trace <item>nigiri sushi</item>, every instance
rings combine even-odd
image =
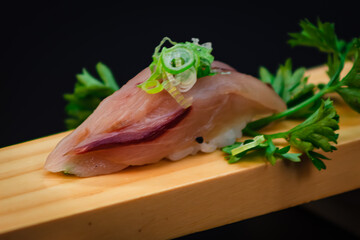
[[[83,177],[114,173],[131,166],[155,163],[163,159],[178,160],[200,152],[212,152],[219,148],[232,144],[242,136],[242,130],[248,122],[252,120],[254,116],[270,114],[284,110],[286,106],[280,97],[268,86],[254,77],[239,72],[227,64],[217,61],[211,61],[207,70],[209,74],[200,77],[189,83],[192,73],[188,73],[184,84],[174,88],[175,84],[168,82],[177,92],[177,96],[166,88],[166,84],[161,85],[161,91],[151,94],[145,91],[143,86],[152,78],[154,71],[151,66],[143,70],[114,93],[103,100],[91,115],[79,126],[62,140],[58,144],[48,157],[45,164],[45,169],[52,172],[64,172]],[[177,75],[172,73],[172,77]]]

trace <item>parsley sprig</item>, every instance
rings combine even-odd
[[[355,38],[348,42],[343,40],[339,40],[334,30],[334,25],[329,23],[323,23],[319,20],[316,26],[307,20],[303,20],[300,24],[303,30],[299,33],[290,33],[291,38],[288,42],[293,46],[297,46],[316,47],[319,51],[328,53],[328,59],[327,63],[329,80],[327,84],[318,85],[316,89],[311,86],[307,86],[305,80],[298,80],[297,84],[302,85],[303,91],[301,95],[301,101],[295,101],[296,104],[290,105],[288,109],[284,111],[249,123],[245,128],[245,132],[249,132],[258,130],[266,126],[276,120],[297,115],[302,115],[300,111],[315,105],[327,93],[337,92],[351,108],[360,113],[360,90],[359,86],[360,62],[359,58],[360,50],[360,38]],[[354,59],[353,67],[347,75],[342,79],[340,79],[340,74],[344,67],[345,61],[349,59]],[[291,82],[290,77],[284,77],[277,81],[273,81],[272,85],[275,90],[279,88],[277,85],[286,86],[285,83]],[[279,95],[289,104],[286,100],[286,95]],[[279,71],[284,71],[281,65]],[[289,92],[295,96],[294,92],[288,91]]]
[[[327,169],[323,160],[330,160],[325,156],[313,150],[320,149],[328,153],[337,149],[332,143],[337,143],[338,136],[335,132],[339,127],[339,118],[330,99],[324,101],[322,98],[326,93],[337,92],[352,109],[360,113],[360,38],[355,38],[348,42],[338,38],[334,29],[334,24],[318,20],[316,26],[306,19],[299,23],[302,30],[298,33],[289,33],[291,39],[287,42],[292,46],[313,47],[327,54],[327,63],[328,69],[327,73],[329,80],[327,84],[316,85],[307,83],[307,79],[304,75],[305,69],[301,68],[292,71],[291,59],[287,60],[284,65],[280,65],[276,75],[271,74],[265,67],[260,67],[260,79],[264,82],[270,84],[287,105],[288,109],[282,112],[250,122],[243,131],[246,134],[255,137],[242,143],[236,143],[222,149],[227,155],[226,157],[230,163],[238,161],[248,153],[255,151],[263,151],[268,161],[273,165],[280,158],[296,162],[300,161],[300,156],[305,155],[310,159],[317,169]],[[284,118],[292,117],[306,118],[304,122],[285,132],[263,135],[256,131],[274,121]],[[353,60],[353,66],[346,76],[341,79],[340,74],[343,69],[346,60]],[[273,139],[284,138],[289,145],[281,149],[275,146]],[[297,149],[301,153],[288,153],[291,147]]]
[[[99,105],[102,100],[116,91],[119,87],[116,82],[110,69],[103,63],[100,62],[96,64],[96,70],[100,78],[100,80],[94,77],[84,68],[82,73],[76,75],[77,82],[76,82],[73,93],[64,94],[64,98],[67,102],[65,109],[68,116],[65,120],[66,127],[69,129],[75,128],[81,124],[95,109]]]
[[[238,142],[232,145],[223,148],[222,151],[228,154],[227,157],[229,163],[234,163],[240,161],[241,158],[254,150],[263,151],[267,160],[274,165],[277,159],[287,159],[294,162],[301,162],[300,155],[306,154],[318,170],[327,168],[322,160],[327,160],[330,159],[321,154],[314,151],[316,149],[321,149],[326,152],[331,152],[337,148],[330,143],[337,143],[338,134],[334,132],[339,129],[339,118],[333,105],[331,99],[321,100],[321,104],[319,108],[302,123],[287,131],[283,132],[266,135],[259,135],[242,143]],[[284,139],[290,144],[283,148],[276,147],[273,140],[280,138]],[[289,153],[290,147],[294,147],[303,153]]]
[[[308,77],[304,76],[306,68],[302,67],[297,69],[294,72],[292,69],[292,61],[290,58],[286,60],[285,64],[279,66],[278,71],[274,74],[270,73],[269,70],[262,66],[259,70],[259,76],[260,80],[266,83],[271,85],[276,93],[283,99],[287,106],[289,108],[293,107],[314,95],[316,90],[316,86],[312,83],[308,83]],[[320,98],[304,108],[288,116],[288,118],[302,118],[307,117],[313,113],[316,110],[320,103]]]

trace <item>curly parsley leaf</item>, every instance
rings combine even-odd
[[[287,105],[288,109],[307,99],[313,96],[316,89],[315,85],[307,82],[308,78],[304,76],[306,69],[302,67],[297,69],[294,72],[292,69],[292,62],[290,58],[285,61],[285,64],[279,66],[278,71],[274,74],[270,73],[269,70],[264,67],[260,67],[259,72],[259,76],[260,80],[271,85],[274,90],[284,101]],[[304,118],[312,114],[315,109],[319,106],[320,101],[318,100],[309,105],[305,108],[301,109],[301,111],[295,112],[291,115],[287,116],[294,118]]]
[[[338,69],[342,67],[344,60],[351,57],[353,48],[353,41],[346,42],[345,40],[339,39],[335,31],[335,27],[333,23],[326,22],[322,22],[319,18],[316,25],[306,19],[300,21],[301,32],[295,33],[289,33],[290,38],[287,42],[292,46],[299,46],[314,47],[320,51],[328,54],[327,67],[328,65],[328,76],[331,78],[338,75]]]
[[[301,153],[289,153],[290,145],[280,149],[280,148],[275,146],[270,135],[259,135],[251,139],[249,139],[243,142],[237,142],[232,145],[222,148],[222,151],[227,154],[226,158],[229,163],[234,163],[238,162],[248,153],[255,151],[260,151],[264,152],[267,160],[273,165],[275,164],[277,159],[281,158],[283,159],[287,159],[294,162],[300,162]]]
[[[319,19],[317,26],[306,20],[301,22],[302,31],[299,33],[293,33],[289,35],[293,37],[288,42],[294,46],[306,46],[315,47],[324,52],[328,52],[328,71],[329,81],[325,84],[320,84],[317,86],[318,90],[315,94],[310,97],[305,98],[298,101],[292,106],[282,112],[274,114],[270,116],[258,119],[247,124],[244,133],[258,130],[263,127],[276,120],[287,117],[299,116],[302,117],[306,116],[319,104],[319,100],[327,93],[337,92],[352,109],[360,113],[360,100],[359,75],[360,69],[359,64],[360,38],[355,38],[348,42],[341,40],[339,40],[335,33],[333,24],[327,23],[322,23]],[[341,80],[341,73],[344,67],[345,61],[348,59],[352,59],[353,65],[352,70]]]
[[[337,143],[338,134],[334,132],[339,129],[339,118],[333,105],[331,100],[321,100],[321,104],[317,110],[302,123],[285,132],[271,134],[269,135],[259,135],[243,143],[236,143],[221,149],[228,154],[227,158],[230,163],[238,162],[247,154],[252,151],[264,151],[266,158],[271,164],[275,164],[276,160],[280,158],[289,160],[295,162],[300,162],[300,156],[304,154],[309,158],[317,169],[327,169],[323,161],[329,159],[313,150],[320,149],[326,152],[330,152],[336,150],[336,147],[331,144],[330,142]],[[273,140],[278,138],[283,138],[290,144],[282,149],[280,149],[274,145]],[[290,147],[294,147],[303,153],[289,153]]]
[[[65,124],[68,129],[73,129],[80,125],[95,109],[99,105],[102,100],[116,91],[119,87],[116,82],[110,69],[103,63],[99,62],[96,67],[97,72],[100,78],[100,80],[94,77],[84,68],[82,73],[76,75],[77,83],[76,81],[73,93],[68,93],[63,96],[67,103],[65,110],[67,114],[67,118],[65,120]]]
[[[306,154],[310,158],[314,164],[318,169],[325,169],[325,165],[322,161],[320,155],[315,154],[313,151],[315,149],[321,149],[326,152],[331,152],[337,149],[330,142],[337,143],[338,134],[334,132],[339,129],[338,121],[339,123],[339,118],[333,105],[331,100],[327,99],[326,101],[322,101],[321,105],[317,111],[302,123],[291,129],[287,133],[287,140],[290,144]]]
[[[341,66],[341,58],[346,56],[347,52],[347,49],[351,43],[347,43],[343,40],[339,40],[335,32],[335,27],[333,23],[325,22],[321,22],[319,18],[317,21],[317,25],[313,24],[309,20],[305,19],[300,22],[301,31],[297,33],[288,33],[291,38],[287,41],[292,47],[297,46],[303,46],[316,48],[320,51],[328,54],[328,59],[327,64],[329,68],[327,72],[330,78],[336,74],[336,70]]]
[[[343,40],[338,39],[335,33],[335,28],[333,23],[326,22],[324,23],[320,21],[320,19],[317,20],[317,25],[312,23],[307,19],[305,19],[300,21],[301,32],[295,33],[288,33],[292,38],[287,42],[292,46],[297,46],[301,45],[303,46],[314,47],[318,49],[323,52],[333,52],[333,53],[341,51],[346,44]]]
[[[354,63],[351,69],[348,73],[336,86],[336,90],[335,90],[352,109],[360,113],[360,38],[356,40],[354,44],[355,48],[355,58]]]

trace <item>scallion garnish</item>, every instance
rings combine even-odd
[[[145,91],[150,94],[155,94],[162,91],[163,89],[163,87],[158,80],[151,80],[144,82],[144,84],[141,84],[141,88]]]
[[[213,74],[211,71],[211,65],[215,58],[211,54],[212,48],[210,43],[207,43],[200,45],[198,39],[192,38],[193,42],[176,43],[166,36],[155,49],[153,56],[152,55],[153,61],[149,67],[151,71],[151,75],[147,81],[139,85],[145,92],[152,94],[160,92],[164,89],[169,92],[172,97],[184,108],[189,107],[191,103],[190,99],[186,99],[181,92],[186,92],[190,90],[196,82],[198,78]],[[169,48],[163,46],[167,40],[173,46]]]

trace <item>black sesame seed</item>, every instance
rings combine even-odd
[[[200,144],[204,142],[204,141],[203,137],[199,136],[201,137],[198,137],[195,139],[197,143],[198,142]]]

